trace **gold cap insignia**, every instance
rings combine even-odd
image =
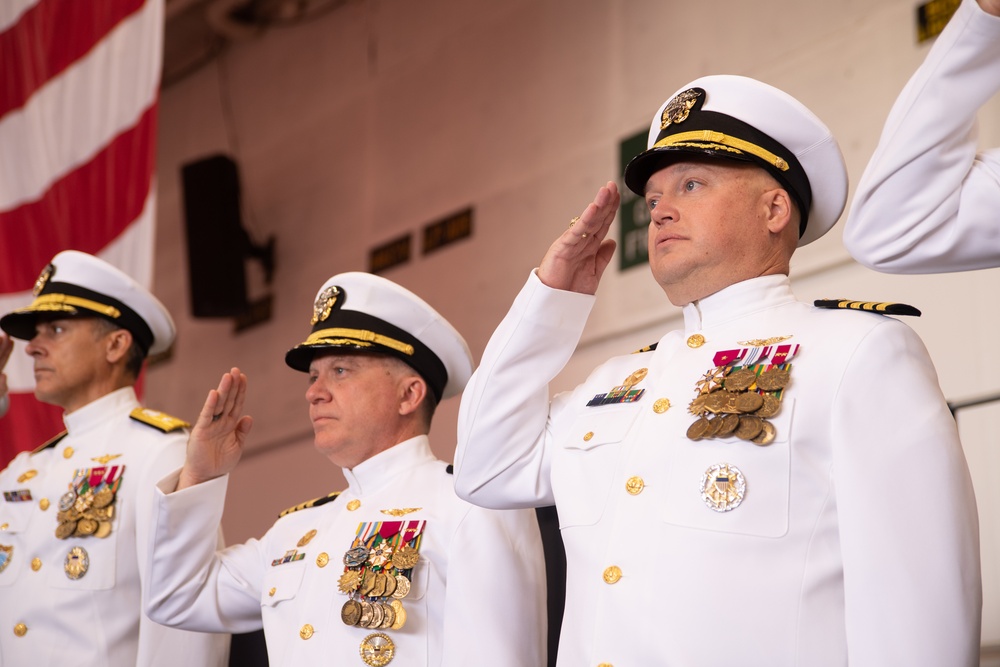
[[[36,280],[32,292],[34,296],[38,296],[44,288],[55,272],[55,268],[53,264],[50,263],[44,268],[39,276]]]
[[[701,88],[691,88],[680,93],[670,100],[664,109],[661,118],[661,123],[660,130],[664,130],[672,124],[684,122],[700,97],[705,94]]]
[[[313,315],[310,324],[314,325],[318,322],[325,321],[329,316],[338,299],[343,293],[339,287],[335,286],[330,286],[322,291],[318,296],[314,304]]]

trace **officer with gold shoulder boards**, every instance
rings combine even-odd
[[[559,665],[765,665],[775,667],[978,665],[981,601],[977,513],[967,464],[929,356],[913,330],[885,313],[908,311],[892,304],[834,301],[817,306],[795,300],[787,273],[794,249],[820,237],[837,222],[847,195],[847,173],[837,144],[822,121],[789,95],[753,79],[708,75],[681,88],[655,113],[646,150],[628,164],[623,182],[646,201],[651,216],[648,243],[651,272],[671,303],[683,308],[683,325],[641,353],[618,356],[601,365],[576,390],[549,398],[548,387],[576,347],[615,244],[606,237],[620,199],[611,182],[553,243],[493,336],[462,398],[455,471],[459,495],[486,507],[556,505],[567,558],[567,601],[559,648]]]
[[[28,341],[26,352],[33,358],[37,399],[64,409],[65,432],[37,450],[19,454],[0,475],[0,648],[0,665],[42,667],[132,667],[227,664],[229,636],[181,632],[154,623],[142,612],[142,590],[147,576],[149,521],[155,481],[184,461],[186,435],[184,422],[139,405],[133,387],[146,356],[168,350],[175,333],[172,318],[160,302],[130,277],[96,257],[75,251],[58,253],[37,280],[31,305],[0,317],[0,327],[11,336]]]
[[[436,404],[461,392],[473,368],[470,353],[461,335],[424,301],[398,285],[374,275],[354,272],[332,276],[317,293],[308,338],[285,355],[287,365],[310,376],[306,394],[317,450],[344,472],[348,490],[293,507],[261,538],[217,552],[206,536],[219,525],[229,472],[238,462],[252,419],[242,414],[247,378],[234,368],[210,394],[193,430],[184,467],[161,481],[155,518],[151,584],[147,591],[147,611],[157,621],[194,630],[245,632],[264,628],[271,667],[327,664],[433,666],[493,665],[535,667],[545,663],[545,583],[541,537],[532,510],[492,511],[476,507],[455,496],[451,467],[433,456],[427,435]]]
[[[857,260],[870,268],[889,273],[932,273],[1000,267],[1000,148],[977,151],[977,111],[1000,90],[1000,0],[964,0],[934,43],[925,60],[899,96],[887,120],[879,144],[860,181],[844,231],[844,244]]]

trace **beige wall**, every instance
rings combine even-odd
[[[855,184],[895,95],[927,50],[915,44],[914,3],[897,0],[775,0],[759,1],[567,0],[487,2],[480,0],[356,0],[310,24],[269,31],[256,40],[235,44],[222,58],[162,92],[161,99],[156,291],[176,315],[180,333],[173,357],[149,372],[147,396],[151,406],[194,417],[206,392],[230,365],[240,365],[252,380],[248,410],[256,419],[246,460],[232,476],[225,520],[230,541],[261,534],[282,508],[345,486],[342,474],[312,451],[302,376],[283,366],[283,352],[306,336],[313,297],[321,283],[336,272],[365,269],[368,249],[469,204],[476,210],[474,237],[384,274],[422,295],[464,332],[477,358],[519,287],[550,241],[608,179],[618,179],[618,141],[646,127],[659,104],[684,83],[707,73],[752,75],[789,91],[817,112],[839,136]],[[998,271],[927,277],[884,277],[855,265],[841,248],[841,227],[797,255],[792,274],[799,296],[903,301],[921,307],[925,317],[909,322],[924,338],[938,366],[944,395],[955,400],[1000,391],[995,355]],[[245,225],[257,239],[278,237],[274,320],[236,336],[230,322],[190,319],[179,175],[181,164],[222,150],[238,159],[245,196]],[[680,320],[642,267],[621,273],[612,265],[583,343],[556,385],[569,388],[603,357],[652,342]],[[961,424],[981,506],[987,602],[984,643],[1000,644],[1000,495],[986,474],[1000,466],[1000,452],[986,408]],[[453,457],[457,400],[442,405],[432,436],[439,457]],[[983,113],[983,141],[1000,145],[1000,106]],[[919,480],[901,493],[920,493]]]

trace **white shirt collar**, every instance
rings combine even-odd
[[[436,460],[430,448],[429,439],[425,434],[401,442],[349,469],[342,469],[349,486],[349,491],[359,497],[364,493],[374,493],[396,482],[396,477],[406,474],[419,465]]]
[[[790,281],[787,275],[779,274],[759,277],[734,284],[709,296],[684,306],[683,311],[685,333],[689,334],[744,317],[752,313],[772,308],[779,305],[796,301],[791,289]]]
[[[106,423],[109,414],[115,414],[120,411],[129,412],[139,405],[133,386],[128,386],[109,393],[95,400],[70,414],[63,414],[64,424],[71,435],[79,435],[91,429]]]

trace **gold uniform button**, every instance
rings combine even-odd
[[[42,566],[42,561],[37,557],[32,559],[31,566],[32,570],[37,572]]]
[[[626,491],[632,495],[638,495],[644,490],[644,480],[638,476],[633,476],[628,479],[626,483]]]
[[[317,556],[316,563],[318,567],[322,568],[326,566],[329,562],[329,556],[326,552],[322,552]]]
[[[603,576],[605,583],[610,584],[615,584],[622,578],[622,570],[617,566],[613,565],[605,569]]]
[[[24,637],[28,629],[26,625],[22,623],[19,623],[14,626],[14,634],[18,637]]]
[[[313,636],[314,632],[314,628],[310,624],[306,624],[302,626],[299,634],[302,639],[307,640]]]
[[[584,442],[589,441],[594,437],[594,433],[592,432],[587,432],[583,437]]]
[[[703,335],[699,334],[693,334],[687,339],[687,343],[688,347],[693,348],[699,348],[705,343],[705,339]]]
[[[274,587],[272,587],[269,591],[268,593],[269,597],[273,597],[276,593],[276,588]]]
[[[46,498],[42,498],[39,502],[39,506],[42,511],[44,511],[48,509],[50,505],[50,501]]]
[[[0,524],[0,531],[4,531],[8,530],[9,526],[9,524],[7,523],[2,523],[4,524]]]
[[[654,402],[652,407],[653,411],[657,414],[662,414],[669,410],[671,406],[670,400],[666,398],[659,398]]]
[[[346,507],[350,511],[354,511],[358,509],[361,505],[360,501],[356,499],[349,501]]]
[[[74,451],[72,447],[67,447],[63,452],[63,458],[68,459],[72,457],[74,453]]]
[[[610,663],[601,663],[597,666],[600,667],[612,667],[614,666]]]

